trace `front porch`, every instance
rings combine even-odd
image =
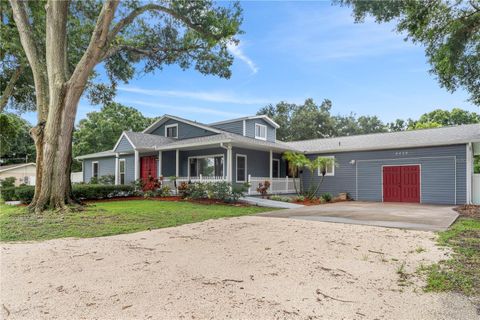
[[[259,147],[253,149],[243,145],[217,143],[208,145],[197,145],[173,149],[162,148],[161,150],[155,149],[140,150],[136,149],[133,154],[124,155],[117,153],[115,159],[115,184],[124,184],[141,179],[145,180],[151,177],[162,177],[165,182],[173,184],[175,178],[178,186],[181,182],[214,182],[225,181],[237,185],[249,183],[248,195],[254,195],[259,194],[256,190],[259,183],[270,182],[269,193],[279,194],[284,193],[294,193],[295,191],[292,178],[288,177],[287,163],[282,157],[283,149],[267,149]],[[133,175],[127,171],[133,171]]]

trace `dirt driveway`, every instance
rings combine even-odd
[[[402,203],[389,203],[350,201],[313,206],[309,206],[291,209],[268,212],[259,214],[259,216],[299,219],[317,221],[346,223],[390,227],[429,231],[436,231],[445,230],[458,218],[458,213],[450,206],[433,205]]]
[[[447,253],[434,245],[434,233],[363,226],[249,216],[236,218],[213,220],[177,227],[110,237],[86,239],[64,239],[33,243],[1,244],[1,316],[8,319],[288,319],[477,319],[475,308],[462,296],[451,294],[432,294],[421,291],[422,281],[413,273],[422,264],[428,264],[446,257]]]

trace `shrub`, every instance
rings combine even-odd
[[[7,177],[4,179],[0,179],[0,185],[2,189],[4,188],[8,188],[16,186],[15,185],[16,178],[14,177]]]
[[[291,198],[285,196],[273,195],[271,197],[270,195],[270,200],[285,202],[291,202]]]
[[[209,198],[209,193],[211,194],[212,193],[211,186],[210,187],[208,183],[193,183],[189,184],[186,184],[189,186],[187,187],[188,193],[187,191],[188,196],[187,197],[191,199],[204,199]]]
[[[129,185],[74,185],[72,188],[73,195],[76,199],[83,200],[101,199],[119,197],[124,197],[131,196],[135,194],[135,190],[133,186]]]
[[[224,202],[235,202],[239,200],[244,194],[246,190],[245,185],[238,186],[232,187],[231,183],[224,181],[212,183],[212,182],[207,183],[199,182],[189,184],[185,182],[181,183],[178,188],[179,192],[184,198],[195,199],[211,199],[218,200]]]
[[[0,190],[1,198],[5,201],[13,201],[17,200],[15,194],[15,187],[2,187]]]
[[[24,204],[27,204],[31,202],[33,198],[35,190],[35,187],[33,186],[28,186],[24,187],[20,187],[16,188],[15,193],[15,197]]]
[[[302,195],[300,195],[296,197],[295,200],[296,201],[300,202],[304,202],[305,201],[305,197]]]
[[[332,199],[332,195],[329,193],[325,193],[321,195],[321,199],[325,201],[326,202],[330,202]]]
[[[115,183],[115,176],[112,174],[108,174],[110,175],[104,175],[99,177],[98,180],[98,184],[107,185],[114,185]]]

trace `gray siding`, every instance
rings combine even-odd
[[[270,173],[270,155],[268,151],[262,151],[246,149],[238,148],[234,147],[232,151],[233,155],[233,181],[236,182],[236,155],[238,154],[247,155],[247,176],[250,175],[253,177],[269,177]],[[273,159],[280,159],[280,177],[284,177],[286,172],[285,165],[285,161],[282,159],[280,154],[273,153]]]
[[[262,119],[249,119],[251,120],[246,120],[246,136],[248,137],[255,138],[255,125],[256,123],[264,125],[268,126],[267,127],[267,141],[275,142],[276,140],[276,129],[273,127],[267,122]]]
[[[133,147],[125,136],[123,136],[114,152],[127,152],[135,150],[133,148]]]
[[[99,165],[99,178],[100,176],[109,175],[114,175],[115,173],[115,157],[109,157],[105,158],[88,159],[84,160],[84,172],[83,170],[84,179],[83,181],[87,183],[91,181],[90,180],[92,176],[92,162],[97,161],[98,161]]]
[[[309,157],[334,155],[338,165],[335,169],[335,176],[326,176],[319,194],[327,192],[335,195],[341,192],[348,192],[355,200],[376,201],[382,201],[382,166],[389,165],[419,164],[421,172],[421,202],[436,204],[462,204],[466,202],[466,145],[456,145],[450,146],[373,151],[351,152],[309,155]],[[309,172],[303,172],[306,181],[311,178]],[[316,183],[320,178],[315,174],[313,178]],[[351,164],[350,160],[355,160],[355,164]]]
[[[125,159],[125,167],[126,171],[125,174],[125,184],[129,184],[133,182],[134,182],[135,173],[134,168],[134,155],[125,155],[123,156],[119,156],[119,160],[124,159]]]
[[[239,120],[241,121],[230,122],[216,125],[212,126],[218,129],[233,133],[240,135],[243,135],[243,120]]]
[[[171,119],[169,119],[159,127],[150,133],[156,135],[165,136],[165,126],[174,124],[178,124],[178,139],[185,139],[204,136],[214,135],[216,133],[194,126],[178,121]]]

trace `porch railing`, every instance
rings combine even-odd
[[[288,177],[288,176],[280,178],[274,178],[270,179],[269,177],[253,177],[250,175],[248,175],[248,181],[250,185],[248,192],[249,195],[256,195],[261,194],[257,190],[260,183],[264,184],[265,180],[270,182],[270,186],[267,192],[269,194],[282,194],[295,193],[294,183],[293,179]],[[297,180],[297,188],[299,182]]]
[[[227,179],[225,177],[221,176],[206,176],[198,175],[200,176],[184,177],[177,177],[176,179],[177,187],[183,182],[190,182],[194,183],[199,182],[219,182],[224,181]],[[176,190],[174,181],[168,178],[164,178],[163,183],[165,185],[169,186],[171,189]]]

